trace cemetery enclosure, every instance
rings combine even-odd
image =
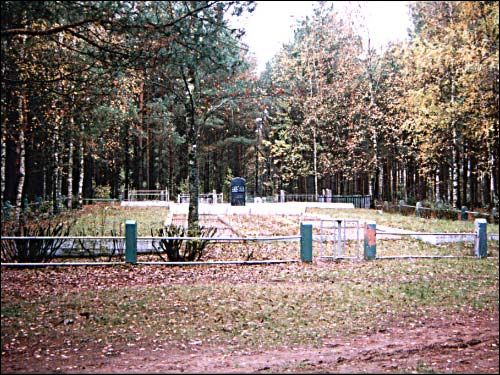
[[[210,240],[199,260],[207,262],[220,261],[268,261],[299,260],[301,248],[299,241],[301,224],[312,224],[312,257],[364,259],[365,226],[366,222],[375,222],[377,230],[377,257],[427,256],[431,257],[448,256],[466,257],[475,255],[474,249],[476,238],[474,223],[470,221],[453,221],[422,218],[362,209],[341,209],[323,208],[335,205],[324,203],[284,203],[280,204],[250,204],[246,206],[210,205],[201,206],[200,225],[216,230],[213,240]],[[170,225],[187,227],[187,204],[174,204],[169,207],[149,207],[89,206],[82,212],[67,239],[58,239],[62,244],[53,261],[61,262],[124,261],[125,251],[125,220],[135,221],[137,228],[136,248],[139,262],[155,262],[166,259],[166,255],[157,254],[161,237],[155,237],[158,229]],[[490,223],[487,227],[488,255],[498,256],[498,226]],[[9,239],[12,234],[3,233],[2,249],[14,241],[18,244],[29,243],[29,239]]]
[[[498,369],[498,241],[491,241],[487,259],[467,258],[474,251],[471,245],[434,245],[413,239],[378,239],[378,253],[382,256],[411,250],[420,254],[463,254],[459,259],[413,259],[336,262],[320,256],[324,244],[323,255],[335,255],[336,241],[321,242],[320,219],[339,217],[365,221],[377,218],[380,230],[392,223],[396,227],[421,229],[440,225],[439,231],[472,231],[471,222],[439,221],[357,209],[325,210],[316,208],[299,215],[199,215],[203,225],[217,227],[219,236],[253,236],[298,234],[300,221],[313,223],[313,262],[245,266],[235,265],[187,266],[180,267],[115,265],[111,267],[75,267],[32,269],[2,269],[2,372],[51,371],[145,371],[231,372],[246,371],[360,371],[369,368],[375,371],[472,371],[494,372]],[[274,259],[293,256],[298,258],[299,242],[215,243],[208,248],[206,260],[240,259]],[[140,235],[146,236],[150,227],[161,225],[170,212],[165,207],[129,208],[108,206],[88,208],[80,219],[85,224],[100,223],[99,215],[107,215],[103,231],[130,217],[138,222]],[[172,224],[185,224],[185,213],[171,215]],[[347,241],[345,255],[356,254],[355,241]],[[352,238],[356,230],[351,228],[346,236]],[[490,234],[499,230],[491,224]]]

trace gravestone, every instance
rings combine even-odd
[[[416,208],[415,213],[416,217],[421,217],[422,202],[421,204],[421,202],[417,202],[416,204]]]
[[[231,206],[245,206],[246,202],[246,180],[240,177],[236,177],[231,180],[230,186],[231,194]]]
[[[285,190],[280,190],[280,202],[283,202],[281,203],[285,202]]]
[[[332,201],[332,190],[327,188],[328,189],[325,189],[326,200],[324,200],[328,203],[331,203]]]

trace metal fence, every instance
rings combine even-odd
[[[169,194],[168,190],[130,190],[128,194],[128,201],[143,201],[150,200],[169,201]]]
[[[406,216],[413,215],[424,218],[432,218],[454,220],[462,221],[473,220],[480,218],[484,218],[490,223],[499,223],[499,217],[498,212],[495,208],[490,212],[469,211],[465,206],[460,209],[452,208],[448,208],[424,207],[419,201],[416,206],[401,203],[395,204],[384,202],[384,203],[376,205],[376,208],[385,212],[394,213],[398,213]]]
[[[397,230],[392,231],[377,229],[374,222],[362,222],[358,219],[338,218],[321,218],[316,226],[320,235],[313,236],[313,224],[308,221],[300,223],[300,234],[285,236],[228,237],[169,237],[165,236],[137,237],[137,224],[133,221],[126,221],[125,236],[110,236],[92,237],[88,236],[42,237],[2,236],[1,241],[2,266],[23,267],[34,266],[73,265],[146,264],[181,265],[210,264],[254,264],[286,262],[313,261],[313,242],[320,242],[320,253],[315,255],[320,259],[356,259],[361,260],[411,258],[483,258],[488,256],[488,240],[497,242],[489,254],[498,257],[498,233],[487,236],[487,223],[485,219],[476,219],[474,233],[427,233]],[[300,241],[299,249],[295,247],[285,249],[288,254],[296,254],[290,258],[268,259],[223,260],[175,262],[167,261],[137,260],[137,254],[153,254],[157,252],[161,241],[207,241],[226,244],[237,243],[237,249],[253,244],[270,243],[288,243]],[[90,257],[92,262],[78,261]],[[397,242],[397,246],[387,246],[391,243]],[[56,262],[57,259],[65,259],[65,262]],[[327,254],[331,249],[332,255]],[[363,250],[361,255],[361,241]]]
[[[363,236],[360,232],[364,224],[364,220],[354,219],[333,218],[329,219],[320,219],[320,232],[319,236],[320,244],[320,257],[325,258],[333,257],[334,258],[348,257],[357,258],[361,258],[361,240]],[[330,256],[327,251],[329,247],[332,251]],[[353,244],[353,246],[348,247],[349,242]]]
[[[352,203],[355,208],[370,208],[371,202],[371,195],[325,195],[303,194],[285,194],[284,196],[285,202],[310,202],[333,203]]]
[[[192,264],[221,264],[242,263],[257,264],[262,263],[295,262],[301,261],[298,256],[287,259],[248,259],[244,261],[235,259],[209,261],[205,262],[201,261],[172,262],[168,261],[152,261],[152,259],[163,259],[163,255],[157,258],[158,252],[166,256],[166,253],[162,252],[160,242],[165,241],[209,241],[213,243],[235,243],[246,246],[252,243],[281,243],[298,242],[301,237],[297,235],[285,236],[233,237],[214,237],[164,236],[136,237],[128,231],[124,237],[116,236],[75,236],[57,237],[3,236],[0,241],[2,260],[1,266],[22,267],[61,265],[73,266],[78,265],[102,265],[131,263],[138,264],[167,264],[175,265]],[[149,255],[153,256],[145,260],[137,261],[137,255]],[[299,254],[299,250],[295,247],[292,253]]]
[[[205,193],[203,194],[199,194],[199,203],[206,203],[210,204],[219,203],[223,203],[224,201],[224,197],[223,193]],[[177,203],[189,203],[190,199],[190,195],[186,193],[181,193],[183,194],[178,194],[177,199]]]
[[[499,237],[498,233],[487,234],[487,222],[483,219],[476,219],[476,231],[470,233],[430,232],[420,232],[398,229],[377,228],[375,223],[367,222],[363,220],[342,218],[318,218],[316,219],[306,219],[307,222],[315,222],[316,234],[313,238],[316,245],[315,256],[321,259],[359,259],[416,258],[455,258],[484,257],[488,252],[492,256],[498,257],[499,249]],[[373,255],[366,254],[371,247]]]

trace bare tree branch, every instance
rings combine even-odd
[[[24,35],[39,36],[43,36],[55,34],[81,26],[89,23],[93,23],[101,21],[100,19],[87,19],[82,21],[71,24],[58,26],[53,28],[43,30],[39,30],[22,28],[18,28],[2,30],[0,32],[2,36],[15,35]]]

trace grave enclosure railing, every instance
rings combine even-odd
[[[71,241],[82,244],[82,241],[99,241],[98,248],[105,250],[103,254],[93,254],[108,256],[108,261],[104,262],[97,261],[91,262],[53,262],[51,258],[49,262],[1,262],[2,267],[74,266],[81,266],[124,264],[177,265],[243,264],[263,264],[297,262],[313,262],[313,225],[309,223],[300,223],[300,234],[288,236],[234,237],[137,237],[137,222],[127,219],[125,226],[125,236],[117,237],[19,237],[5,236],[1,238],[2,244],[2,253],[10,246],[16,245],[23,241],[48,241]],[[300,245],[297,258],[272,260],[222,261],[158,262],[137,261],[138,249],[138,241],[160,241],[162,240],[181,240],[192,241],[201,240],[223,242],[239,242],[282,241],[299,241]],[[436,256],[407,254],[391,256],[377,256],[377,235],[382,233],[376,229],[376,222],[365,222],[363,237],[363,251],[362,258],[359,254],[354,258],[366,260],[400,258],[457,258],[457,256],[450,256],[442,255]],[[483,258],[488,256],[487,241],[487,223],[485,219],[475,219],[475,233],[447,233],[443,235],[452,236],[457,235],[461,236],[468,235],[474,236],[474,257]],[[383,235],[406,236],[420,236],[441,235],[436,233],[405,232],[407,233],[385,231]],[[332,257],[324,256],[322,248],[320,258],[346,259],[354,257],[344,257],[339,253]],[[90,250],[82,245],[79,249],[81,255]],[[334,219],[330,221],[348,220],[357,221],[353,219]],[[110,261],[112,256],[117,256],[119,260]],[[498,234],[495,238],[498,242]]]
[[[481,218],[485,219],[490,223],[499,223],[499,217],[498,213],[494,208],[490,213],[468,210],[466,206],[463,206],[460,210],[455,208],[424,207],[419,201],[415,206],[401,203],[396,204],[385,202],[376,204],[376,208],[385,212],[392,213],[398,213],[407,216],[413,215],[418,217],[427,218],[433,218],[454,220],[463,221],[470,221]]]

